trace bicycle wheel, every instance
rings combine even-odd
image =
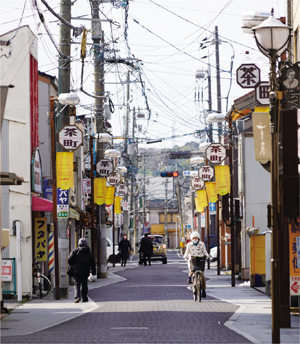
[[[197,301],[197,289],[196,280],[197,278],[194,274],[193,277],[193,288],[192,286],[193,290],[192,288],[193,292],[193,295],[194,301]]]
[[[38,295],[36,295],[40,298],[46,297],[49,293],[51,290],[51,283],[49,279],[45,276],[44,275],[40,275],[40,282],[36,291]]]
[[[199,272],[197,275],[197,287],[198,301],[201,302],[201,277]]]

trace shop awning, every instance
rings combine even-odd
[[[36,211],[51,212],[53,211],[53,202],[46,199],[40,197],[32,196],[32,211]]]

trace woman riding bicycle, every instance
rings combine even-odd
[[[191,241],[187,244],[185,253],[183,257],[184,258],[189,260],[188,264],[189,268],[189,274],[188,283],[192,283],[192,278],[193,272],[191,269],[190,262],[192,257],[195,256],[202,256],[206,255],[206,256],[208,260],[210,256],[207,252],[205,245],[200,239],[200,234],[197,232],[192,232],[190,236]],[[206,280],[204,274],[204,272],[201,272],[202,295],[203,298],[207,297],[206,296]]]

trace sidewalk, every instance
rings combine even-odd
[[[230,273],[221,271],[221,275],[217,276],[215,265],[213,262],[210,270],[206,270],[205,274],[209,280],[207,284],[207,294],[211,296],[227,302],[232,303],[240,307],[236,312],[225,324],[230,329],[242,335],[253,343],[272,343],[271,315],[271,299],[262,293],[254,289],[247,286],[243,283],[236,282],[236,287],[231,287],[231,278]],[[15,335],[28,334],[51,327],[97,309],[98,305],[90,299],[88,303],[74,303],[74,288],[70,285],[69,292],[69,299],[54,300],[53,294],[48,295],[46,299],[36,299],[20,304],[14,300],[5,300],[5,306],[9,309],[14,309],[11,314],[2,319],[2,326],[1,330],[2,336],[11,336]],[[281,335],[280,339],[281,343],[300,343],[300,331],[299,316],[291,315],[291,329],[281,329]],[[93,283],[89,283],[89,289],[97,288],[124,281],[125,279],[112,273],[125,270],[118,265],[114,268],[110,267],[107,279],[99,279]],[[129,262],[125,269],[138,267],[137,262]]]

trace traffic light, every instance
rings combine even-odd
[[[179,176],[179,172],[177,171],[171,171],[167,172],[161,172],[160,175],[162,177],[177,177]]]

